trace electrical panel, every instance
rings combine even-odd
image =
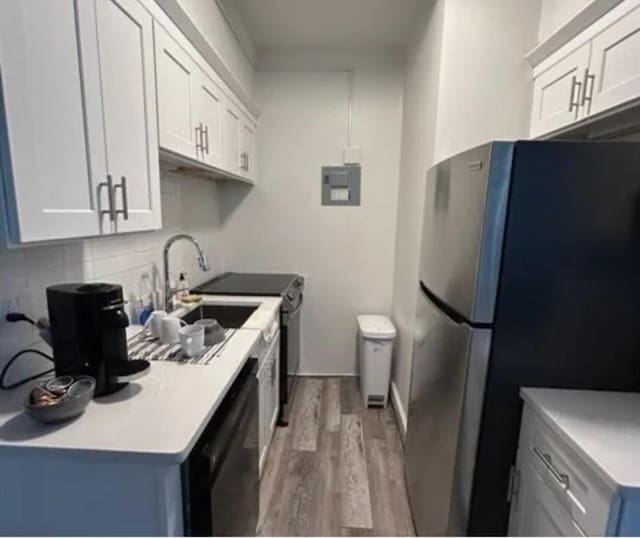
[[[326,166],[322,167],[322,205],[351,206],[360,206],[361,180],[361,166],[350,165],[348,166]]]

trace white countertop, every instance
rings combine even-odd
[[[239,297],[205,296],[204,302],[219,304],[254,305],[259,307],[234,335],[219,355],[207,365],[185,364],[152,360],[150,373],[117,393],[92,401],[79,419],[57,425],[42,425],[23,413],[22,400],[36,381],[13,391],[0,392],[0,456],[14,454],[26,455],[31,450],[40,457],[45,449],[47,457],[64,456],[96,458],[143,459],[147,462],[166,464],[178,464],[184,460],[256,346],[277,316],[282,299],[271,297]],[[136,334],[141,328],[134,326],[127,330],[128,338]],[[198,305],[178,310],[173,315],[180,315]]]
[[[552,429],[566,441],[590,467],[594,469],[612,489],[625,488],[640,488],[640,394],[636,393],[530,388],[523,388],[520,393],[522,397]]]

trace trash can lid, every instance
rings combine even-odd
[[[387,316],[379,315],[360,315],[357,319],[360,332],[365,338],[384,339],[394,339],[396,335],[396,330],[392,322]]]

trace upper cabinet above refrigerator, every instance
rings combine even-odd
[[[0,64],[2,68],[2,145],[0,149],[7,243],[19,244],[161,228],[160,195],[152,31],[151,16],[137,0],[99,0],[48,2],[36,0],[6,0],[0,3]]]

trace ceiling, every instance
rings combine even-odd
[[[420,0],[231,0],[233,5],[257,50],[288,48],[333,48],[337,49],[394,48],[406,46],[417,4]]]

